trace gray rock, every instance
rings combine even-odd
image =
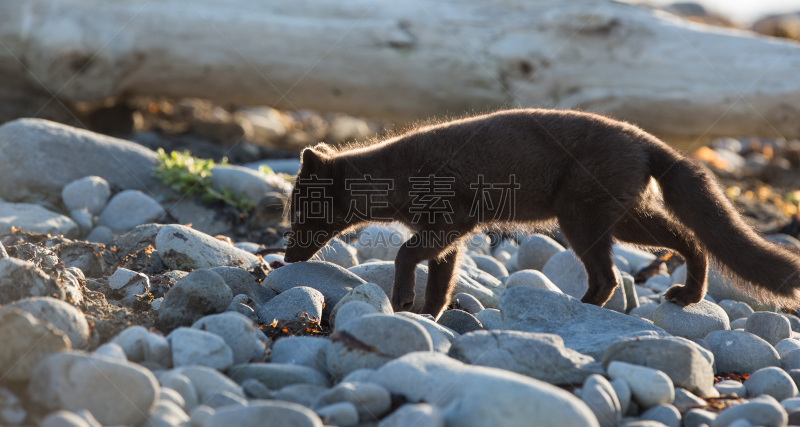
[[[117,344],[121,347],[128,361],[137,363],[152,367],[168,368],[172,366],[172,350],[168,342],[165,337],[151,332],[141,326],[136,325],[127,328],[114,337],[110,342]]]
[[[410,352],[417,351],[433,351],[433,345],[430,336],[423,327],[411,320],[402,317],[373,314],[358,318],[346,323],[331,336],[332,343],[328,348],[326,356],[328,369],[334,377],[340,378],[357,369],[365,368],[374,369],[379,367],[391,360]]]
[[[159,383],[162,387],[162,397],[164,391],[175,391],[180,397],[180,401],[184,402],[180,406],[186,410],[190,410],[198,405],[198,396],[197,391],[189,378],[183,375],[170,371],[161,374],[158,378]]]
[[[290,364],[268,363],[251,363],[245,364],[235,365],[229,369],[227,373],[230,378],[240,384],[249,379],[254,379],[259,381],[272,390],[278,390],[288,385],[299,384],[311,384],[329,388],[330,383],[327,377],[317,370],[306,366]]]
[[[478,268],[497,278],[509,275],[508,271],[503,264],[493,257],[488,255],[478,254],[471,254],[470,257],[475,263],[477,268]]]
[[[637,317],[641,319],[645,319],[653,321],[655,311],[659,306],[659,304],[653,303],[647,303],[649,304],[644,304],[631,310],[628,314],[631,316]]]
[[[121,301],[123,305],[130,306],[141,296],[150,291],[150,282],[148,277],[144,274],[124,268],[117,268],[114,272],[108,279],[108,285],[111,290],[118,291],[122,296]]]
[[[164,387],[162,386],[159,392],[158,400],[165,401],[169,401],[176,404],[179,408],[186,408],[186,402],[182,396],[177,390],[170,388]]]
[[[341,382],[320,395],[315,405],[318,408],[341,402],[349,402],[355,405],[358,412],[358,416],[361,421],[374,421],[379,419],[390,410],[392,403],[392,399],[388,390],[381,386],[373,383]]]
[[[216,410],[217,409],[225,407],[243,407],[247,406],[247,400],[232,393],[227,391],[221,391],[216,393],[204,402],[205,405]]]
[[[21,425],[28,416],[27,412],[23,406],[21,400],[7,388],[0,387],[0,422],[6,424]]]
[[[540,234],[532,234],[521,239],[517,257],[517,266],[521,269],[532,269],[541,271],[545,265],[552,256],[565,250],[564,247],[550,237]]]
[[[499,307],[504,317],[503,329],[517,330],[527,332],[537,332],[554,333],[562,337],[566,346],[594,358],[599,358],[611,343],[625,336],[667,335],[663,330],[643,320],[592,305],[584,304],[570,296],[524,286],[519,286],[507,290],[501,298]]]
[[[462,335],[456,339],[447,355],[468,364],[494,367],[521,374],[556,385],[565,385],[583,382],[589,375],[603,372],[602,368],[590,357],[564,347],[563,341],[559,335],[511,331],[476,331]]]
[[[707,279],[707,296],[711,297],[716,301],[731,300],[744,302],[757,311],[773,311],[778,307],[773,303],[766,303],[760,300],[756,293],[753,293],[742,288],[731,284],[724,274],[719,272],[715,267],[710,266]],[[676,269],[672,274],[673,284],[683,284],[685,280],[686,269],[684,264]]]
[[[410,230],[397,223],[391,224],[371,225],[363,229],[359,234],[358,238],[353,244],[362,259],[378,259],[386,261],[393,260],[399,249],[411,236]]]
[[[194,323],[191,328],[193,328],[212,333],[222,338],[227,345],[232,351],[233,356],[232,363],[236,364],[245,363],[250,361],[259,343],[256,328],[251,320],[237,313],[226,312],[226,313],[205,316]]]
[[[248,379],[242,382],[242,388],[248,398],[261,399],[274,399],[275,393],[267,388],[264,384],[257,380],[253,379]]]
[[[779,401],[795,396],[798,392],[798,389],[791,377],[783,370],[777,367],[767,367],[754,372],[743,382],[749,396],[769,395]]]
[[[440,410],[435,406],[424,403],[419,403],[413,404],[409,403],[400,407],[378,423],[378,427],[404,427],[408,426],[423,427],[445,427],[445,422]]]
[[[791,324],[787,318],[777,313],[771,312],[755,312],[748,317],[745,327],[745,331],[760,337],[772,345],[776,344],[782,340],[791,337]]]
[[[314,412],[309,409],[294,403],[279,401],[256,400],[251,402],[248,406],[241,407],[221,408],[211,415],[203,425],[209,427],[226,426],[249,427],[323,427],[322,421]]]
[[[71,410],[87,409],[102,425],[136,425],[143,421],[155,403],[158,395],[159,386],[154,376],[147,369],[135,364],[77,352],[63,352],[49,355],[38,363],[31,375],[28,390],[32,400],[50,410],[62,409]]]
[[[502,329],[503,321],[502,312],[496,309],[490,308],[479,311],[475,316],[478,321],[483,325],[484,329],[489,330]]]
[[[87,346],[90,333],[88,321],[83,313],[72,305],[63,301],[48,297],[33,297],[18,300],[3,307],[0,312],[6,309],[15,308],[29,313],[39,320],[50,324],[63,332],[69,339],[73,348],[82,349]]]
[[[692,409],[685,413],[683,417],[683,421],[684,427],[690,427],[711,426],[716,418],[717,414],[704,409]]]
[[[263,281],[263,285],[280,293],[284,292],[294,287],[304,286],[313,288],[321,292],[325,299],[324,315],[330,315],[331,311],[346,294],[356,286],[366,283],[363,279],[337,265],[322,261],[310,261],[288,264],[270,273]]]
[[[251,274],[243,268],[222,266],[211,268],[212,271],[220,275],[231,290],[233,295],[245,294],[259,305],[263,305],[277,295],[275,291],[259,284]]]
[[[509,276],[505,283],[506,289],[516,286],[529,286],[554,292],[562,293],[561,289],[556,286],[550,279],[541,272],[537,270],[526,269],[517,271]]]
[[[794,412],[800,411],[800,397],[792,397],[783,400],[780,402],[782,407],[790,414]]]
[[[161,375],[166,375],[170,376],[177,375],[184,376],[190,380],[197,394],[197,403],[201,405],[205,404],[213,399],[215,395],[222,392],[226,392],[239,397],[244,398],[244,393],[240,385],[235,382],[225,375],[214,369],[204,366],[196,365],[176,368]],[[173,387],[165,382],[165,386]]]
[[[743,331],[715,331],[707,335],[705,339],[714,355],[716,373],[727,373],[732,372],[751,373],[768,366],[780,366],[780,361],[777,353],[771,345],[762,339],[750,333]]]
[[[661,404],[671,403],[674,399],[674,387],[670,378],[664,373],[654,369],[622,362],[614,361],[609,364],[607,369],[609,376],[613,379],[622,379],[629,385],[633,398],[646,409]]]
[[[784,358],[784,356],[791,352],[795,350],[800,349],[800,339],[791,338],[787,338],[780,341],[773,346],[778,353],[780,358]]]
[[[233,365],[233,353],[231,349],[220,336],[203,330],[184,327],[179,327],[172,331],[166,338],[172,348],[172,360],[175,367],[200,365],[224,371]]]
[[[117,231],[127,231],[139,225],[150,223],[157,222],[164,216],[166,212],[156,200],[142,192],[137,190],[126,190],[114,195],[99,215],[99,223]]]
[[[683,412],[690,408],[695,407],[702,407],[707,406],[706,401],[685,389],[676,386],[675,391],[675,397],[673,401],[673,405],[680,411]]]
[[[681,415],[677,408],[670,404],[663,404],[661,405],[653,406],[641,414],[641,419],[647,421],[656,421],[668,427],[681,427]]]
[[[582,389],[581,398],[594,413],[601,427],[614,427],[622,420],[621,406],[613,387],[606,378],[600,375],[594,374],[586,378]]]
[[[466,311],[458,310],[448,310],[443,313],[436,322],[451,329],[460,334],[462,334],[483,329],[483,325],[472,315]]]
[[[355,248],[338,238],[334,238],[312,257],[313,260],[326,261],[338,265],[344,268],[349,268],[358,264],[357,251]]]
[[[247,198],[254,204],[258,203],[266,194],[275,191],[282,192],[282,188],[276,188],[266,174],[245,167],[233,165],[216,165],[211,170],[211,175],[209,179],[212,189],[219,191],[223,191],[227,190],[236,195],[241,195]]]
[[[317,370],[321,372],[328,372],[325,363],[326,351],[331,342],[329,339],[320,337],[301,337],[287,337],[276,340],[272,347],[271,360],[272,363],[303,365]]]
[[[328,390],[328,388],[319,385],[298,383],[286,386],[280,389],[275,395],[275,399],[299,404],[309,408],[313,407],[320,395]]]
[[[195,270],[177,282],[166,294],[159,310],[156,325],[162,332],[168,332],[180,326],[190,326],[205,315],[224,312],[231,303],[233,296],[230,289],[222,278],[211,270]]]
[[[597,420],[587,405],[570,393],[551,385],[525,376],[494,368],[467,365],[439,353],[429,352],[415,352],[401,357],[379,368],[372,376],[372,382],[382,385],[393,394],[399,395],[411,402],[424,402],[445,409],[443,414],[447,424],[467,427],[493,425],[498,422],[498,414],[502,414],[502,425],[509,427],[530,425],[533,419],[538,426],[598,426]]]
[[[71,182],[64,186],[61,192],[61,198],[66,208],[71,211],[77,209],[85,208],[88,212],[94,215],[98,215],[106,204],[110,195],[110,187],[108,182],[100,176],[87,176]]]
[[[190,417],[177,405],[170,401],[159,400],[148,416],[147,420],[145,421],[144,425],[158,427],[167,427],[178,426],[184,424],[188,424]]]
[[[86,235],[85,240],[89,242],[101,243],[106,244],[110,244],[116,236],[114,232],[109,227],[103,226],[96,226]]]
[[[26,381],[30,376],[32,371],[42,359],[45,359],[48,355],[70,349],[70,340],[64,333],[45,321],[40,321],[29,313],[13,307],[3,307],[0,311],[0,342],[4,344],[0,348],[0,378],[10,381]]]
[[[75,209],[70,211],[70,219],[78,225],[79,229],[79,236],[85,236],[92,230],[93,226],[93,218],[91,214],[85,209]]]
[[[326,425],[335,425],[341,427],[355,426],[358,425],[359,415],[355,406],[350,402],[344,401],[318,408],[315,411]]]
[[[719,382],[715,384],[715,388],[719,393],[721,395],[735,395],[744,399],[747,395],[747,389],[741,382],[733,380],[725,380]]]
[[[463,293],[458,293],[453,296],[452,301],[453,303],[457,304],[457,307],[463,310],[472,315],[474,315],[481,311],[485,308],[480,302],[477,298],[469,294]]]
[[[564,293],[576,298],[581,298],[588,289],[588,278],[583,265],[572,250],[565,250],[554,255],[542,269],[542,272]],[[612,295],[611,299],[605,304],[605,308],[623,313],[627,312],[627,298],[625,294],[623,282],[619,280],[619,284]],[[616,270],[617,277],[621,279],[621,274]]]
[[[95,424],[91,424],[83,417],[74,412],[61,410],[60,410],[49,413],[41,422],[40,427],[101,427],[90,413],[88,414],[95,422]]]
[[[795,315],[786,313],[782,313],[783,316],[787,318],[790,322],[792,331],[795,332],[800,332],[800,317],[799,317]]]
[[[363,264],[347,269],[366,281],[375,283],[381,287],[387,295],[391,295],[394,277],[394,262],[383,261]],[[463,275],[457,275],[453,293],[467,293],[475,297],[485,306],[492,306],[496,305],[496,299],[494,293],[489,289],[483,286]],[[423,308],[428,271],[427,266],[421,265],[416,266],[415,300],[411,311],[418,312]]]
[[[264,323],[270,323],[274,320],[298,320],[321,319],[323,311],[324,295],[315,289],[304,286],[294,287],[281,293],[263,305],[258,312],[259,319]]]
[[[358,369],[353,371],[347,375],[343,378],[342,378],[341,382],[371,382],[371,377],[375,370],[371,369]]]
[[[630,387],[627,382],[623,379],[618,379],[614,380],[611,380],[610,383],[613,388],[618,399],[620,403],[621,411],[623,415],[627,413],[632,403],[632,396]]]
[[[0,169],[3,173],[0,182],[0,196],[11,201],[39,201],[58,202],[65,184],[90,175],[100,176],[119,188],[144,190],[161,187],[158,181],[152,174],[158,162],[156,153],[137,144],[41,119],[18,119],[0,126],[0,146],[4,147],[0,155]]]
[[[22,230],[40,234],[62,235],[68,238],[77,238],[80,233],[79,226],[73,220],[68,217],[48,210],[41,206],[35,204],[19,203],[12,203],[0,202],[0,234],[10,234],[12,227],[18,228]]]
[[[627,244],[615,243],[613,246],[612,253],[627,260],[631,267],[632,273],[636,273],[656,259],[655,255],[651,253]]]
[[[742,318],[746,318],[754,313],[753,309],[746,303],[738,301],[728,300],[723,300],[719,302],[719,306],[723,308],[731,321]]]
[[[717,305],[701,299],[701,302],[684,307],[668,302],[662,302],[655,311],[653,319],[655,324],[671,334],[689,339],[698,339],[703,338],[710,332],[730,329],[728,317],[724,310]]]
[[[661,274],[657,274],[647,279],[643,285],[645,287],[653,291],[661,293],[665,292],[669,288],[673,285],[671,277]]]
[[[364,283],[356,286],[341,298],[333,308],[330,315],[329,323],[335,324],[335,320],[338,310],[346,303],[352,301],[360,301],[368,304],[375,308],[377,312],[389,315],[393,314],[391,303],[387,295],[377,284],[371,283]]]
[[[400,317],[407,318],[415,322],[424,328],[428,333],[432,340],[434,351],[446,353],[450,350],[452,344],[457,338],[459,334],[451,329],[432,320],[417,314],[409,312],[401,312],[394,315]]]
[[[765,395],[752,399],[748,402],[730,407],[720,412],[714,421],[711,427],[726,427],[732,425],[736,420],[744,419],[755,425],[770,427],[786,426],[788,423],[788,415],[781,405],[771,396]]]
[[[120,360],[124,361],[128,361],[123,349],[120,345],[112,342],[108,342],[98,347],[92,353],[92,354]]]
[[[338,316],[333,328],[337,330],[347,323],[354,319],[362,317],[369,314],[378,314],[377,308],[363,301],[349,301],[340,307],[337,311]]]
[[[675,386],[682,387],[694,393],[705,396],[713,393],[714,373],[711,363],[695,343],[682,338],[674,337],[640,337],[622,339],[615,342],[605,351],[602,360],[602,364],[607,367],[613,361],[619,361],[644,366],[658,370],[669,376]]]
[[[155,239],[155,246],[161,259],[170,269],[189,271],[199,269],[227,266],[241,267],[247,269],[251,269],[261,264],[261,260],[256,256],[204,233],[182,225],[172,225],[162,226]]]
[[[781,357],[781,366],[784,370],[789,371],[797,369],[800,369],[800,350],[794,350],[790,351]]]

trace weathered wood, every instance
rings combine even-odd
[[[262,2],[247,0],[115,0],[109,3],[92,0],[3,0],[0,4],[0,81],[40,85],[64,100],[97,100],[119,95],[160,95],[174,97],[201,97],[223,103],[260,104],[344,112],[401,121],[509,106],[531,106],[577,108],[602,112],[637,123],[662,137],[682,139],[726,135],[777,135],[800,138],[800,44],[686,22],[667,14],[603,0],[423,0],[412,2],[379,2],[374,0]]]

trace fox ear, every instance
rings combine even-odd
[[[335,149],[328,145],[324,143],[319,143],[312,148],[316,152],[331,156],[335,155],[337,152]]]
[[[323,175],[323,173],[326,169],[326,160],[328,159],[326,155],[316,151],[311,148],[307,148],[302,151],[301,156],[302,171],[303,171],[310,175],[310,174]]]

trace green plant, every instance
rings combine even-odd
[[[210,179],[213,167],[217,165],[212,159],[202,159],[192,156],[189,151],[180,152],[172,151],[169,155],[160,147],[157,151],[159,164],[154,172],[164,185],[183,195],[190,196],[200,196],[203,201],[219,201],[231,206],[243,213],[248,214],[254,207],[253,202],[243,194],[236,194],[228,188],[219,191],[211,187]],[[227,160],[223,158],[219,165],[228,165]]]

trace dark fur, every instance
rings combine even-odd
[[[392,300],[395,310],[408,310],[414,299],[415,265],[429,259],[429,275],[423,312],[438,316],[447,303],[454,282],[453,275],[459,254],[457,237],[446,242],[420,242],[422,231],[452,231],[463,237],[483,225],[468,214],[476,190],[470,188],[481,173],[487,182],[506,182],[513,173],[522,187],[516,191],[515,223],[534,224],[557,218],[563,233],[588,272],[589,288],[582,301],[602,306],[609,299],[618,281],[612,269],[611,246],[614,239],[641,245],[668,247],[679,252],[687,259],[687,283],[669,288],[665,298],[682,306],[700,301],[705,293],[708,260],[706,250],[737,275],[767,291],[777,300],[796,306],[798,300],[795,290],[800,287],[800,258],[762,239],[743,221],[716,182],[702,167],[636,126],[598,115],[573,111],[522,109],[504,111],[423,127],[372,145],[337,151],[323,144],[303,151],[300,179],[315,175],[333,180],[333,221],[297,221],[297,197],[302,187],[296,184],[291,210],[293,232],[325,232],[327,237],[317,244],[302,247],[290,238],[285,259],[290,262],[307,260],[335,235],[353,228],[359,222],[345,223],[344,216],[353,201],[344,187],[344,179],[370,175],[376,178],[393,178],[396,186],[387,199],[389,207],[375,212],[376,216],[393,218],[418,233],[398,251]],[[412,223],[408,176],[454,177],[453,222]]]

